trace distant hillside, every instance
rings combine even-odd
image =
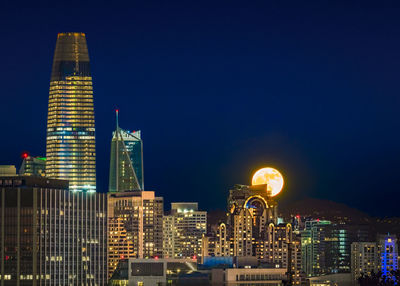
[[[389,233],[396,234],[400,239],[400,217],[388,218],[378,218],[372,217],[358,209],[352,208],[344,204],[331,201],[311,198],[307,198],[299,201],[282,203],[279,204],[279,214],[285,221],[289,221],[294,216],[298,215],[315,218],[329,220],[336,223],[343,222],[350,224],[367,224],[371,226],[371,232],[375,234],[382,234]],[[208,213],[208,228],[212,225],[226,220],[226,210],[214,210],[209,212]]]
[[[287,221],[293,216],[298,215],[328,220],[339,223],[340,222],[344,222],[350,224],[367,224],[371,226],[371,232],[375,234],[382,234],[389,233],[396,234],[400,239],[400,217],[386,218],[380,218],[372,217],[358,209],[352,208],[344,204],[338,203],[331,201],[318,199],[309,198],[298,201],[279,205],[279,214]]]
[[[352,208],[344,204],[338,203],[331,201],[311,198],[307,198],[299,201],[289,203],[281,204],[279,206],[279,212],[286,220],[293,216],[298,215],[316,218],[329,220],[337,222],[343,222],[357,224],[368,224],[375,220],[367,214],[354,208]]]

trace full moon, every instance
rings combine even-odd
[[[253,176],[252,181],[252,185],[256,185],[267,184],[267,191],[272,195],[270,196],[275,196],[280,193],[283,187],[284,182],[283,177],[280,172],[273,168],[267,167],[265,168],[259,169]]]

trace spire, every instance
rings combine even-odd
[[[119,191],[119,124],[118,119],[119,115],[119,111],[120,110],[116,109],[116,132],[115,130],[116,140],[115,150],[116,158],[116,165],[115,163],[116,171],[115,169],[116,175],[116,191]]]
[[[119,109],[117,109],[115,110],[116,114],[116,130],[120,129],[119,128]]]

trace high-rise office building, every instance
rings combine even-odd
[[[163,249],[164,257],[177,258],[194,258],[202,256],[202,237],[206,234],[207,222],[207,211],[198,211],[198,203],[171,203],[171,211],[169,215],[164,216],[163,223]]]
[[[363,274],[367,275],[371,275],[372,272],[377,273],[378,271],[379,254],[377,244],[374,242],[353,242],[351,245],[351,266],[352,280],[355,281]]]
[[[351,270],[351,244],[354,242],[366,242],[370,240],[369,233],[369,227],[366,225],[338,224],[331,224],[325,227],[325,243],[326,245],[325,254],[327,269],[325,270],[329,273],[349,273]]]
[[[308,276],[314,276],[337,273],[346,273],[350,272],[351,262],[351,244],[354,242],[361,242],[368,241],[369,237],[368,227],[364,225],[357,225],[335,224],[329,221],[320,220],[305,221],[305,229],[301,232],[303,268]]]
[[[23,161],[19,170],[19,175],[28,176],[37,176],[44,177],[45,175],[46,162],[46,158],[42,157],[33,157],[26,153],[25,153],[21,156],[23,157]]]
[[[134,258],[152,258],[157,257],[161,258],[163,254],[163,197],[155,197],[155,192],[151,191],[128,191],[124,192],[108,193],[108,272],[110,278],[121,259]]]
[[[107,246],[106,195],[98,193],[69,191],[68,181],[30,176],[2,176],[0,180],[0,261],[1,285],[106,285]]]
[[[326,233],[325,228],[332,222],[323,220],[314,220],[310,221],[306,221],[305,228],[302,232],[301,230],[302,268],[307,276],[317,276],[322,274],[326,274],[326,246],[325,239]]]
[[[291,224],[278,224],[270,223],[266,229],[263,247],[258,249],[261,251],[259,255],[261,261],[275,267],[286,268],[288,272],[288,277],[290,280],[290,285],[299,285],[302,283],[301,258],[301,246],[300,241],[294,234]]]
[[[46,172],[46,177],[68,180],[70,190],[79,191],[96,191],[96,167],[95,132],[95,126],[92,81],[88,52],[85,34],[81,33],[59,33],[57,40],[54,56],[50,84],[47,125]]]
[[[143,146],[141,138],[141,131],[132,131],[132,132],[121,129],[118,122],[118,115],[119,111],[117,109],[116,114],[116,129],[113,133],[111,145],[110,167],[109,180],[109,192],[116,192],[136,190],[144,190],[143,173]]]

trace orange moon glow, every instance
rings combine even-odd
[[[267,184],[267,191],[272,195],[270,196],[275,196],[280,193],[283,187],[284,182],[283,177],[280,172],[273,168],[267,167],[268,168],[263,168],[258,170],[253,176],[252,181],[252,185],[256,185]]]

